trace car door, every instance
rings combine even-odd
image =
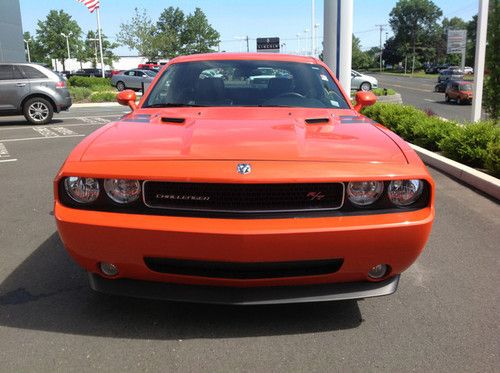
[[[0,67],[0,111],[6,112],[15,111],[19,108],[22,100],[28,93],[29,95],[30,87],[29,82],[15,65],[9,64],[2,64]]]
[[[124,83],[127,88],[135,88],[134,83],[135,85],[135,77],[134,70],[130,70],[123,73],[124,77],[123,78]]]
[[[360,88],[361,80],[359,76],[359,74],[354,71],[351,71],[351,89],[355,89],[357,90]]]
[[[144,77],[145,73],[144,72],[140,70],[136,70],[134,73],[135,77],[135,81],[136,86],[134,86],[134,88],[141,89],[142,87],[142,82],[145,81],[146,78]]]

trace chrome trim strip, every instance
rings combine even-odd
[[[340,205],[337,207],[327,208],[305,209],[296,209],[274,210],[232,210],[210,209],[197,209],[177,208],[160,206],[156,206],[150,205],[146,203],[145,192],[145,184],[149,182],[162,182],[167,183],[170,181],[158,180],[144,180],[142,184],[142,200],[145,206],[154,209],[159,209],[175,211],[194,212],[211,212],[222,213],[253,214],[276,213],[308,212],[331,211],[339,210],[343,207],[345,200],[345,182],[330,182],[327,184],[342,184],[342,197]],[[305,183],[287,183],[290,184],[307,184]],[[240,183],[235,183],[235,185],[243,185]],[[206,184],[211,184],[209,183],[203,183]],[[253,185],[251,184],[245,184],[248,185]]]

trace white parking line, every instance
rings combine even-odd
[[[9,153],[4,144],[2,143],[0,143],[0,158],[6,158],[10,157]]]
[[[17,161],[19,159],[7,159],[3,160],[0,160],[0,163],[13,162]]]
[[[105,124],[109,122],[109,120],[102,117],[80,117],[79,119],[82,121],[86,123],[93,124]]]
[[[51,127],[51,130],[53,130],[57,132],[62,135],[73,135],[77,133],[73,131],[64,127]]]
[[[33,130],[41,134],[42,136],[47,137],[56,137],[61,136],[57,133],[52,131],[46,127],[33,127]]]
[[[61,139],[75,137],[83,137],[87,135],[79,134],[75,134],[77,135],[58,136],[48,137],[37,137],[25,138],[9,139],[0,140],[3,142],[15,142],[19,141],[38,140],[58,139]]]

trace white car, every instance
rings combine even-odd
[[[473,68],[468,66],[465,66],[464,69],[464,74],[468,75],[469,74],[473,74],[474,72]]]
[[[354,90],[369,91],[373,89],[378,87],[378,83],[377,79],[371,76],[365,75],[353,70],[351,72],[351,90]]]

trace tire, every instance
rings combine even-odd
[[[126,88],[124,83],[122,81],[118,81],[116,85],[116,87],[118,91],[122,91]]]
[[[27,121],[33,124],[39,125],[48,123],[52,120],[53,114],[53,107],[51,103],[46,99],[39,97],[35,97],[28,100],[24,103],[23,110],[23,114]]]
[[[363,82],[360,86],[360,90],[363,91],[370,91],[372,87],[371,84],[372,83],[367,82]]]
[[[445,100],[448,104],[450,101],[450,99],[448,95],[446,93],[445,98]]]

